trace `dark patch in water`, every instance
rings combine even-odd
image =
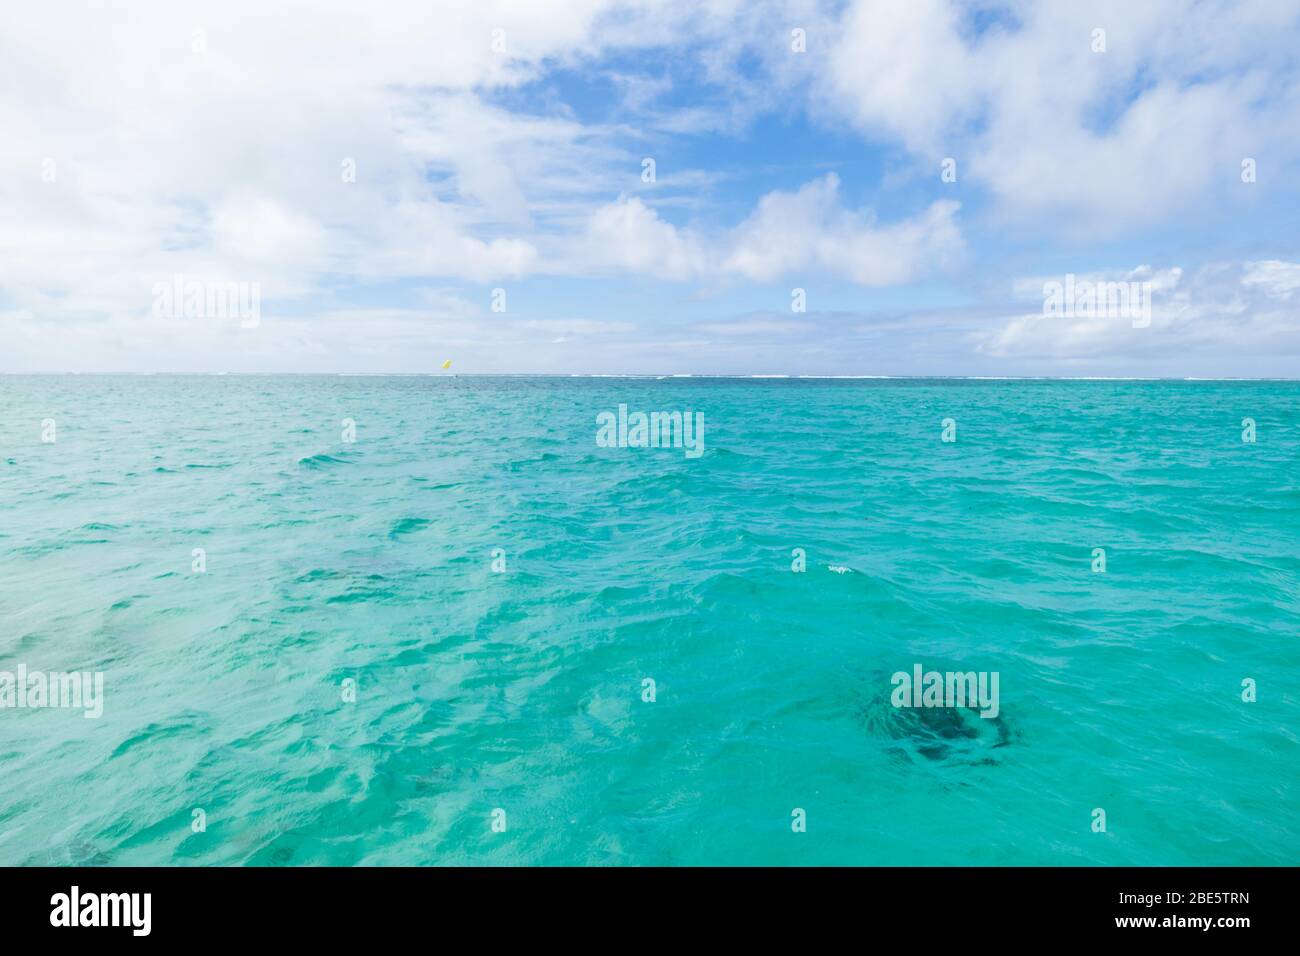
[[[894,738],[908,741],[917,752],[928,759],[938,761],[955,756],[974,757],[987,751],[1006,746],[1011,740],[1009,729],[1001,715],[990,718],[981,717],[977,709],[966,707],[920,707],[916,708],[897,708],[891,727]],[[981,762],[992,762],[992,758],[986,756]]]
[[[996,763],[997,751],[1013,742],[1017,736],[1001,711],[996,717],[984,718],[977,707],[894,707],[886,694],[860,707],[858,716],[869,732],[895,742],[888,745],[889,753],[904,759],[915,759],[914,754],[935,762],[956,760],[982,764]]]
[[[274,864],[280,866],[287,865],[292,859],[296,849],[283,845],[276,848],[271,855],[271,859]]]
[[[427,519],[411,517],[404,517],[395,523],[390,530],[388,537],[394,539],[404,534],[410,533],[421,530],[429,526],[432,523]]]

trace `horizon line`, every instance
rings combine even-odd
[[[1046,375],[960,375],[926,374],[895,375],[869,374],[725,373],[641,373],[501,372],[445,372],[439,369],[422,372],[261,371],[257,372],[229,371],[212,372],[194,371],[30,371],[18,372],[0,371],[0,377],[335,377],[484,378],[629,378],[659,380],[680,379],[793,380],[937,380],[960,381],[1114,381],[1169,382],[1300,382],[1300,377],[1270,376],[1115,376],[1093,375],[1062,376]]]

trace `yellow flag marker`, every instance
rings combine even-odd
[[[444,369],[449,369],[451,366],[451,360],[447,360],[440,366]]]

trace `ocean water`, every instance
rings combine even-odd
[[[129,865],[652,864],[1295,864],[1300,857],[1300,383],[404,377],[9,377],[0,383],[0,670],[103,672],[103,717],[57,708],[0,709],[0,863]],[[890,706],[891,674],[916,666],[999,674],[999,717],[940,720]],[[703,412],[705,451],[598,447],[595,416],[619,408]],[[940,440],[945,417],[956,421],[956,442]],[[1256,421],[1257,442],[1242,442],[1245,417]],[[1093,572],[1093,549],[1105,548],[1106,572]]]

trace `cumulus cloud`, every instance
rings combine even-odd
[[[792,192],[772,192],[762,198],[755,213],[737,228],[724,268],[750,279],[765,281],[803,271],[826,271],[866,286],[904,283],[951,260],[961,250],[961,237],[954,218],[960,204],[950,200],[939,200],[915,218],[881,227],[868,212],[846,209],[839,203],[839,177],[829,174]]]
[[[1109,356],[1292,354],[1300,266],[1243,217],[1234,222],[1255,244],[1212,253],[1237,261],[1206,266],[1191,248],[1185,270],[1148,269],[1158,289],[1147,330],[1081,317],[1046,323],[1031,295],[955,313],[933,305],[854,325],[861,289],[933,281],[1005,289],[1009,271],[1034,272],[1066,242],[1092,247],[1086,261],[1163,261],[1178,253],[1141,251],[1153,231],[1204,209],[1219,215],[1292,201],[1300,166],[1300,9],[1287,0],[908,1],[724,0],[701,7],[662,0],[565,0],[564,4],[392,2],[379,16],[347,0],[322,0],[301,17],[253,0],[135,3],[129,21],[106,7],[57,1],[7,11],[0,51],[0,369],[264,368],[334,367],[351,356],[426,361],[450,344],[523,369],[581,364],[571,351],[535,351],[539,338],[604,350],[609,365],[635,371],[637,351],[711,356],[728,368],[767,335],[772,362],[788,354],[804,320],[745,311],[771,308],[770,282],[849,289],[798,351],[813,365],[848,360],[857,344],[888,333],[890,355],[912,354],[911,371],[964,371],[951,349],[974,361],[1100,361]],[[539,282],[611,277],[678,284],[693,312],[680,339],[593,306],[590,316],[542,314],[492,323],[469,285],[528,280]],[[174,276],[259,283],[265,321],[255,337],[150,316],[153,285]],[[758,116],[829,135],[841,153],[781,151]],[[1049,239],[1043,259],[992,264],[1007,245]],[[639,183],[641,157],[652,151],[662,160],[654,187]],[[960,182],[939,184],[939,160],[957,158]],[[807,52],[790,50],[790,26],[807,28]],[[1258,159],[1258,183],[1240,181],[1242,158]],[[871,193],[877,165],[899,194]],[[1112,236],[1124,240],[1123,255],[1095,255]],[[426,281],[456,288],[422,302]],[[844,141],[865,151],[862,165],[845,160]],[[1092,51],[1096,27],[1106,29],[1106,52]]]
[[[999,358],[1035,358],[1068,362],[1121,356],[1160,365],[1191,355],[1221,362],[1226,354],[1258,353],[1273,356],[1300,354],[1300,312],[1287,302],[1300,276],[1300,264],[1275,261],[1254,261],[1242,263],[1214,263],[1186,273],[1182,268],[1153,269],[1149,265],[1126,271],[1090,273],[1073,277],[1076,287],[1087,281],[1096,290],[1101,283],[1146,284],[1146,315],[1108,305],[1098,296],[1094,306],[1063,311],[1044,308],[1044,281],[1064,283],[1064,276],[1020,280],[1016,285],[1017,294],[1026,298],[1034,287],[1043,291],[1036,308],[1000,318],[990,329],[973,334],[978,353]]]
[[[998,201],[994,215],[1025,220],[1033,217],[1102,235],[1151,224],[1184,209],[1194,200],[1222,196],[1240,185],[1240,163],[1244,157],[1267,156],[1276,176],[1300,158],[1300,84],[1293,53],[1300,36],[1300,9],[1285,0],[1232,3],[1180,0],[967,4],[946,0],[857,0],[848,6],[835,32],[828,70],[816,74],[815,83],[829,107],[870,137],[900,143],[934,169],[943,157],[957,158],[962,175],[993,192]]]
[[[833,275],[866,287],[905,283],[951,263],[962,250],[962,240],[955,218],[959,204],[950,200],[937,201],[915,218],[880,225],[870,211],[846,208],[840,201],[838,176],[832,172],[793,191],[772,191],[761,198],[752,214],[733,228],[708,236],[673,226],[637,197],[624,197],[599,209],[591,219],[580,252],[584,263],[674,279],[729,275],[762,283],[795,276]]]
[[[591,218],[576,261],[584,267],[592,266],[639,273],[670,279],[685,279],[710,269],[709,253],[700,239],[687,232],[681,232],[670,223],[663,220],[638,197],[622,197],[616,202],[601,206]]]
[[[555,117],[509,112],[487,102],[491,91],[516,88],[555,66],[652,41],[651,22],[676,22],[670,7],[655,0],[566,0],[562,16],[543,5],[490,0],[473,4],[394,3],[374,15],[345,0],[324,0],[300,17],[251,0],[178,4],[141,0],[128,23],[107,7],[57,2],[8,11],[0,42],[0,113],[6,133],[0,165],[0,297],[49,320],[80,315],[138,316],[148,311],[151,283],[171,274],[260,283],[267,299],[285,301],[321,293],[343,280],[374,281],[438,275],[480,282],[522,276],[543,267],[539,244],[547,231],[577,219],[612,187],[608,169],[627,158],[608,144],[614,132]]]

